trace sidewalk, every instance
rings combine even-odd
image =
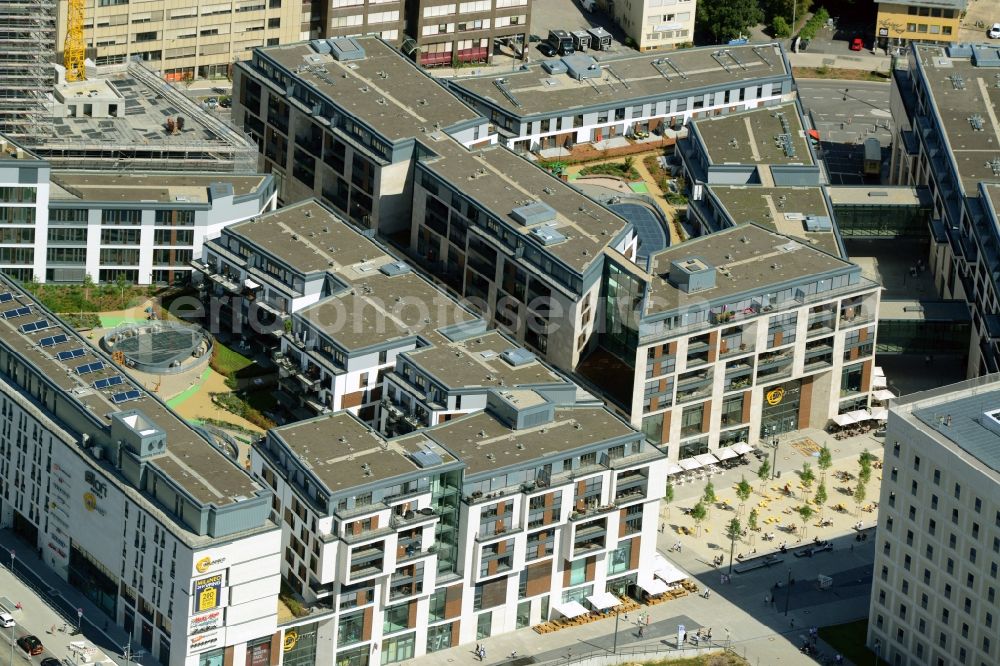
[[[790,64],[794,67],[806,67],[817,68],[822,67],[886,72],[890,70],[892,58],[888,57],[872,56],[870,52],[866,55],[836,55],[806,52],[797,54],[787,53]]]

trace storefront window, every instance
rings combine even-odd
[[[224,649],[219,649],[203,653],[199,658],[199,666],[223,666],[224,654]]]
[[[248,666],[269,666],[271,654],[271,637],[269,636],[248,643],[245,664]]]
[[[629,563],[631,558],[632,540],[627,540],[612,552],[608,562],[608,576],[626,571],[629,567]]]
[[[286,629],[283,641],[283,649],[284,653],[283,666],[314,666],[316,659],[317,623]]]

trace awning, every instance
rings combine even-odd
[[[856,423],[855,419],[849,414],[839,414],[835,416],[834,415],[833,420],[837,425],[842,427]]]
[[[878,400],[888,400],[892,399],[896,397],[892,392],[887,389],[879,389],[873,392],[873,397]]]
[[[809,136],[814,139],[818,141],[820,140],[820,134],[817,130],[813,129],[809,129],[808,132]]]
[[[699,468],[702,466],[692,458],[686,458],[678,461],[678,465],[685,471],[691,471]]]
[[[669,463],[667,470],[667,476],[679,473],[684,471],[684,468],[679,465],[675,463]]]
[[[720,460],[724,460],[733,458],[737,457],[737,454],[729,448],[722,448],[715,451],[714,455]]]
[[[259,288],[261,285],[255,281],[249,278],[245,278],[244,285],[247,289],[251,289],[251,290]]]
[[[655,576],[668,584],[680,581],[688,578],[688,575],[658,553],[654,557],[653,567]]]
[[[582,604],[577,601],[569,601],[569,602],[553,605],[555,610],[568,618],[573,618],[578,616],[587,614],[589,612]]]
[[[887,408],[881,407],[874,407],[871,411],[871,419],[882,421],[887,420],[888,412]]]
[[[885,375],[883,369],[879,366],[874,366],[873,371],[873,377],[885,377]]]
[[[872,418],[870,413],[866,410],[863,409],[859,410],[855,410],[847,414],[856,420],[856,422],[863,422]]]
[[[887,379],[883,376],[873,376],[871,384],[873,389],[882,389],[887,388]]]
[[[668,585],[663,581],[655,577],[647,583],[639,582],[636,584],[649,595],[654,596],[667,591]]]
[[[753,451],[753,447],[745,442],[739,442],[730,448],[738,455],[742,455],[747,454]]]
[[[707,466],[718,462],[718,460],[715,456],[710,453],[705,453],[694,456],[694,460],[701,466]]]
[[[621,604],[621,600],[614,595],[606,591],[596,593],[587,597],[587,600],[598,610],[603,610],[613,608]]]

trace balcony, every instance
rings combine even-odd
[[[591,518],[616,511],[618,508],[615,504],[599,505],[594,504],[581,510],[576,510],[572,511],[569,518],[573,522],[586,519]]]

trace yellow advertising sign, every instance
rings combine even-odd
[[[285,633],[283,641],[283,651],[286,652],[290,651],[294,648],[297,643],[298,639],[298,634],[296,630],[292,629]]]
[[[765,398],[769,405],[774,406],[779,404],[782,400],[785,394],[785,390],[781,386],[770,391],[766,394]]]
[[[220,574],[195,581],[195,612],[203,612],[217,608],[220,604],[220,598],[223,581],[222,575]]]

